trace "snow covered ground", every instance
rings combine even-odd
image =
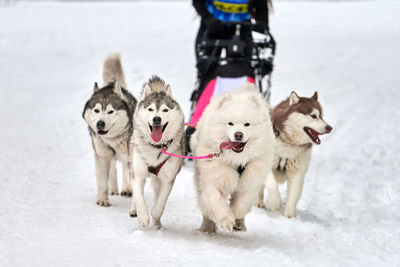
[[[400,1],[382,1],[322,2],[311,1],[275,2],[275,12],[271,19],[271,28],[279,45],[273,81],[272,103],[276,104],[294,89],[301,95],[311,95],[315,89],[320,92],[320,101],[325,107],[325,118],[334,128],[333,134],[322,139],[322,145],[315,148],[296,219],[288,219],[277,213],[254,208],[247,218],[248,233],[219,233],[211,237],[197,232],[201,220],[192,179],[193,165],[187,164],[178,176],[162,219],[166,230],[141,230],[136,220],[127,216],[131,199],[111,196],[112,208],[103,208],[95,205],[96,190],[92,150],[86,126],[81,116],[84,103],[91,93],[94,81],[101,81],[102,61],[108,52],[121,51],[129,88],[137,97],[141,84],[155,72],[171,83],[175,95],[185,110],[189,110],[189,97],[195,79],[193,42],[198,23],[189,1],[164,2],[19,2],[0,7],[0,161],[0,266],[140,266],[144,265],[189,266],[400,266],[400,184],[398,167],[400,163],[400,111],[398,104],[400,97]],[[152,191],[147,188],[147,201],[152,202]]]

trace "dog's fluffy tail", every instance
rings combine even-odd
[[[123,71],[121,63],[120,54],[116,53],[112,53],[107,56],[104,62],[103,75],[104,86],[105,85],[117,81],[122,87],[126,88],[126,85]]]

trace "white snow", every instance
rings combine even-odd
[[[112,208],[103,208],[95,205],[96,190],[93,153],[86,125],[81,115],[85,101],[90,97],[94,81],[101,81],[102,61],[109,52],[121,52],[129,89],[137,96],[142,83],[153,74],[159,74],[171,84],[175,95],[185,110],[189,110],[189,98],[195,80],[193,42],[199,22],[189,1],[169,2],[17,2],[0,6],[0,160],[0,266],[130,266],[134,265],[193,266],[400,266],[400,184],[398,167],[400,163],[400,111],[398,104],[400,97],[400,1],[388,1],[288,2],[276,1],[270,27],[278,43],[276,63],[273,80],[272,101],[274,105],[295,90],[301,95],[311,96],[318,89],[321,103],[325,106],[325,118],[334,128],[333,134],[322,138],[322,144],[314,149],[312,161],[305,183],[303,195],[298,205],[298,217],[290,220],[277,213],[254,208],[247,218],[248,233],[220,233],[211,237],[196,231],[201,221],[192,178],[193,164],[186,165],[178,176],[162,219],[165,230],[141,230],[136,220],[127,216],[131,199],[111,196]],[[152,191],[147,187],[147,201],[152,203]]]

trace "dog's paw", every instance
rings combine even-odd
[[[280,198],[281,197],[267,197],[266,204],[267,209],[273,211],[280,211],[282,206],[282,202]]]
[[[108,199],[100,199],[102,200],[97,200],[96,204],[100,206],[108,207],[111,206],[111,205]]]
[[[126,188],[121,191],[121,196],[126,197],[132,197],[132,190]]]
[[[151,215],[154,227],[157,228],[161,229],[162,228],[161,219],[162,211],[158,210],[156,210],[153,206],[153,209],[151,211]]]
[[[148,226],[150,221],[150,218],[148,213],[147,211],[142,213],[138,214],[140,213],[137,214],[139,223],[142,228],[144,228]]]
[[[216,228],[215,224],[213,225],[203,225],[199,228],[199,232],[200,231],[207,234],[212,234],[216,233]]]
[[[163,226],[161,222],[159,221],[161,220],[155,220],[153,225],[155,229],[159,230],[163,229]]]
[[[209,234],[214,234],[216,231],[216,224],[214,222],[207,218],[203,218],[203,221],[201,226],[199,230],[202,232]]]
[[[296,208],[285,207],[284,213],[283,213],[285,217],[289,218],[293,218],[296,217]]]
[[[236,219],[235,222],[235,224],[233,228],[234,231],[247,231],[247,228],[244,222],[244,219]]]
[[[226,216],[219,221],[219,225],[221,229],[228,231],[232,231],[235,224],[235,220],[233,216]]]
[[[263,201],[261,200],[257,200],[254,204],[254,206],[259,207],[257,208],[265,209],[266,207]]]
[[[130,211],[129,212],[129,216],[133,218],[137,217],[137,211],[136,210],[132,210]]]
[[[109,194],[112,195],[119,195],[118,188],[116,189],[110,189]]]

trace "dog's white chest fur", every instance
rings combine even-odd
[[[97,135],[93,138],[93,141],[96,148],[96,152],[105,156],[114,157],[119,160],[124,161],[128,160],[128,156],[129,152],[128,143],[129,133],[124,133],[126,134],[119,136],[121,137],[113,138],[103,138]]]
[[[299,169],[297,165],[301,165],[306,164],[308,167],[311,151],[311,147],[307,146],[298,146],[285,142],[278,137],[275,146],[275,152],[273,166],[274,170],[278,169],[283,170],[284,167],[287,170],[291,168]],[[284,160],[286,166],[282,166]]]

